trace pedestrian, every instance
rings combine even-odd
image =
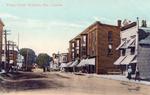
[[[135,82],[136,80],[140,81],[140,75],[139,68],[136,68],[135,75]]]
[[[132,69],[131,66],[129,66],[127,71],[128,73],[127,79],[128,77],[129,81],[132,77],[131,78],[132,73]]]

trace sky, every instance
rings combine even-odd
[[[8,39],[14,41],[18,44],[18,34],[19,36],[19,47],[22,48],[31,48],[37,53],[35,54],[43,53],[47,53],[51,55],[53,53],[59,53],[68,52],[69,43],[69,39],[70,40],[81,32],[85,29],[90,25],[96,21],[100,21],[100,22],[108,24],[117,25],[117,21],[118,19],[122,20],[127,19],[133,21],[135,21],[138,16],[141,21],[142,19],[147,20],[149,26],[150,16],[150,8],[149,3],[150,5],[150,0],[0,0],[0,17],[5,25],[4,29],[6,29],[10,31],[10,35],[8,35]]]

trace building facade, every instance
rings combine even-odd
[[[132,67],[132,73],[134,74],[137,68],[139,69],[140,73],[140,77],[146,79],[150,79],[150,57],[149,59],[150,53],[150,28],[149,28],[145,26],[139,26],[138,20],[137,22],[133,22],[126,25],[121,28],[120,36],[121,38],[121,43],[116,49],[120,51],[120,57],[113,63],[116,65],[120,65],[122,71],[127,71],[129,65],[130,66]]]
[[[3,29],[4,25],[1,19],[0,20],[0,72],[2,69],[2,51],[3,39]]]
[[[116,68],[113,64],[115,60],[119,57],[119,52],[115,50],[116,48],[120,43],[120,27],[121,21],[118,21],[118,25],[117,26],[113,25],[104,24],[98,21],[95,22],[95,23],[91,25],[78,35],[76,37],[69,41],[69,47],[70,45],[69,52],[70,58],[71,60],[69,61],[74,61],[78,59],[81,61],[84,59],[88,59],[90,61],[89,64],[94,65],[95,70],[93,71],[98,74],[107,73],[110,71],[115,70]]]
[[[0,18],[0,65],[2,62],[2,46],[3,42],[2,44],[3,40],[3,29],[4,25],[2,21],[1,20]]]

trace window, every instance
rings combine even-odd
[[[72,53],[72,59],[74,59],[75,55],[74,57],[74,53]]]
[[[77,46],[78,48],[80,43],[78,39],[77,41]]]
[[[132,47],[131,50],[131,55],[134,55],[135,53],[135,47]]]
[[[107,55],[112,55],[112,44],[109,44],[108,47],[108,51]]]
[[[82,57],[87,55],[87,35],[85,34],[86,35],[82,35],[81,42],[81,53]]]
[[[72,47],[74,47],[74,43],[72,43]]]
[[[122,50],[121,51],[121,55],[124,56],[125,56],[126,50],[124,49]]]
[[[107,55],[112,55],[112,31],[109,31],[108,34],[108,50]]]
[[[113,40],[112,35],[112,31],[109,31],[108,34],[108,43],[112,43]]]
[[[134,35],[129,38],[133,39],[136,38],[136,35]]]
[[[91,46],[91,55],[94,56],[96,55],[96,31],[92,31],[91,34],[91,44],[90,42]]]

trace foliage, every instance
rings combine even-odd
[[[28,48],[22,48],[22,50],[21,48],[19,52],[24,58],[23,66],[32,67],[33,63],[35,63],[36,57],[35,53],[32,49]]]
[[[40,53],[37,58],[36,61],[36,62],[39,66],[40,67],[46,67],[50,65],[51,58],[48,54],[44,53]]]

